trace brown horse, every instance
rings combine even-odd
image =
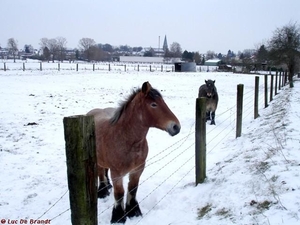
[[[146,138],[147,133],[150,127],[154,127],[166,131],[172,136],[179,133],[181,127],[179,121],[166,104],[158,90],[152,88],[149,82],[145,82],[140,89],[133,91],[131,95],[117,108],[95,109],[90,111],[87,115],[94,115],[95,122],[97,160],[98,174],[100,182],[98,193],[98,197],[103,198],[109,195],[109,182],[107,178],[107,170],[110,169],[111,178],[113,183],[115,203],[112,212],[111,223],[125,223],[127,217],[141,216],[142,215],[136,196],[140,177],[145,167],[145,162],[148,152],[148,146]],[[123,177],[129,173],[129,179],[126,203],[126,207],[124,207],[124,198]]]

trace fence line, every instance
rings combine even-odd
[[[191,132],[191,128],[195,125],[193,124],[190,129],[190,130],[189,134],[184,137],[167,148],[161,152],[160,152],[148,160],[146,161],[148,162],[152,160],[168,150],[172,149],[175,145],[180,144],[174,149],[176,150],[180,149],[182,146],[187,140],[193,132]],[[194,145],[195,144],[194,142],[174,157],[151,175],[140,184],[141,185],[148,181],[150,179],[159,172],[161,171],[167,166],[173,162]],[[169,179],[175,174],[195,156],[193,154],[191,157],[182,164],[174,171],[173,170],[172,174],[165,179],[154,189],[146,196],[143,198],[141,202],[145,200],[148,197],[164,183]],[[232,127],[223,138],[216,143],[207,154],[209,154],[233,131],[234,127]],[[184,178],[182,178],[163,196],[156,205],[145,214],[146,215],[168,195],[182,180]],[[58,200],[57,202],[56,202],[47,210],[38,218],[40,218],[43,216],[55,206],[65,195],[68,191],[66,191]],[[172,153],[175,153],[172,151],[171,153],[167,153],[165,156],[150,163],[147,167],[152,165],[159,161],[160,161],[168,156]],[[247,100],[251,98],[250,93],[252,91],[248,91],[245,95]],[[54,219],[60,216],[64,213],[70,210],[71,209],[67,209],[55,217],[52,219]],[[220,114],[224,114],[227,112],[232,110],[235,106],[233,106],[222,113]],[[249,114],[251,114],[247,112],[251,111],[251,107],[244,107],[246,108],[245,112]],[[228,127],[232,125],[230,123],[229,125],[222,130],[221,130],[219,134],[223,132],[228,129]],[[249,106],[254,101],[250,101],[246,103],[245,102],[244,106]],[[232,117],[232,113],[230,113],[229,117],[226,118],[225,121]],[[191,172],[194,167],[194,165],[187,173],[187,174]],[[211,145],[211,141],[210,140],[207,145]],[[260,99],[264,97],[265,96],[261,95]],[[107,210],[108,208],[103,211],[100,214]],[[139,221],[143,219],[141,218],[138,222],[139,224]],[[225,122],[223,120],[223,122],[221,124]]]
[[[7,71],[21,70],[24,71],[28,70],[31,71],[46,71],[50,70],[63,71],[61,70],[78,71],[86,70],[95,71],[135,71],[149,71],[154,72],[152,71],[167,72],[174,72],[175,68],[173,64],[154,64],[149,63],[145,64],[141,63],[120,63],[116,62],[112,63],[70,63],[54,62],[56,63],[48,62],[32,62],[24,63],[26,62],[18,63],[10,63],[4,62],[2,67],[0,65],[0,70]]]
[[[234,127],[230,127],[232,124],[230,123],[229,125],[225,127],[217,134],[213,137],[220,135],[219,134],[224,132],[224,131],[228,130],[228,132],[224,135],[222,139],[221,139],[213,146],[210,149],[207,153],[208,154],[209,154],[214,150],[215,150],[218,145],[228,137],[228,135],[232,134],[232,131],[236,128]],[[182,178],[168,191],[166,193],[146,214],[143,215],[146,215],[154,209],[173,189],[181,182],[183,178]],[[243,112],[247,112],[243,115],[246,117],[249,116],[252,112],[252,107],[245,107],[246,110]],[[146,196],[142,201],[146,198],[150,196],[161,184],[157,187]],[[243,104],[245,105],[243,106],[248,106],[255,101],[252,100]],[[183,167],[186,162],[184,164],[180,165],[178,169],[174,172],[171,175],[171,176],[176,173],[179,169]],[[220,114],[226,114],[224,113],[231,110],[236,106],[234,106]],[[194,168],[195,167],[194,165],[191,169],[190,168],[186,174],[186,175],[191,172]],[[213,138],[211,138],[211,139],[207,144],[207,146],[210,146]],[[263,99],[264,98],[264,94],[260,94],[260,99]],[[140,218],[136,224],[140,223],[143,219],[144,218]],[[231,114],[224,120],[227,120],[232,117],[230,116],[233,114],[229,113]],[[246,93],[246,95],[250,94],[251,91],[250,91]],[[188,159],[188,161],[192,159],[193,157],[192,155],[192,157]],[[250,99],[250,96],[249,96],[245,99]],[[169,177],[165,179],[165,180],[169,179]],[[214,129],[209,132],[209,133],[213,131]],[[229,129],[228,129],[229,127],[231,128]],[[192,143],[191,147],[193,145]],[[236,120],[235,118],[234,121]]]

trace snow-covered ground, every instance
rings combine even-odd
[[[300,82],[296,79],[294,89],[284,87],[265,110],[263,99],[263,76],[260,77],[259,118],[253,120],[254,75],[247,75],[227,73],[184,73],[137,71],[131,70],[127,72],[120,71],[62,70],[9,70],[4,72],[1,67],[0,72],[0,163],[1,175],[0,198],[0,221],[3,225],[16,220],[17,224],[31,219],[50,220],[52,225],[71,225],[66,169],[65,144],[63,130],[63,117],[74,115],[83,114],[96,107],[114,107],[130,93],[132,88],[140,87],[144,81],[149,81],[153,87],[161,91],[167,104],[181,122],[182,130],[177,136],[171,137],[165,132],[151,128],[148,134],[149,152],[146,169],[142,175],[137,197],[144,217],[128,219],[125,224],[226,224],[284,224],[291,225],[300,223],[300,118],[299,114],[300,104]],[[220,99],[216,115],[216,126],[207,125],[207,178],[205,183],[195,186],[194,156],[195,128],[195,102],[199,86],[204,83],[205,79],[215,79]],[[236,87],[239,83],[244,84],[244,109],[242,137],[235,139]],[[114,199],[112,194],[108,198],[98,201],[98,224],[109,224]]]

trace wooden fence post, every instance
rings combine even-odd
[[[284,79],[284,87],[287,83],[288,78],[287,80],[288,77],[287,75],[288,75],[287,69],[285,72]]]
[[[275,95],[279,94],[278,93],[277,91],[278,87],[278,70],[276,70],[275,81]]]
[[[264,97],[265,101],[265,108],[268,107],[268,82],[267,84],[268,80],[268,75],[264,75],[264,91],[265,91],[264,95],[265,99]]]
[[[111,71],[111,67],[109,63],[108,67],[109,65],[108,70]]]
[[[6,71],[6,63],[4,61],[4,71]]]
[[[236,127],[236,138],[241,136],[242,130],[242,124],[243,106],[243,92],[244,86],[243,84],[239,84],[238,86],[237,84],[237,110]]]
[[[42,71],[42,62],[40,62],[40,71]]]
[[[124,65],[124,70],[126,73],[126,65]]]
[[[25,63],[23,61],[23,71],[25,71]]]
[[[255,119],[259,116],[258,112],[258,108],[259,94],[259,76],[256,76],[255,79],[255,86],[254,101],[254,119]]]
[[[97,177],[96,162],[95,139],[95,135],[94,120],[93,116],[83,116],[78,116],[64,117],[63,121],[64,127],[64,131],[66,152],[67,174],[69,191],[71,215],[71,221],[73,225],[98,225],[97,216]]]
[[[76,71],[78,71],[78,67],[79,67],[77,62],[76,67]]]
[[[163,72],[163,65],[161,65],[161,72]]]
[[[95,64],[93,64],[93,71],[95,71]]]
[[[195,135],[195,167],[196,179],[195,184],[198,185],[199,183],[203,183],[206,177],[206,98],[202,97],[196,99],[196,119],[195,130],[196,128]]]
[[[270,83],[271,81],[270,86],[270,103],[273,99],[273,91],[274,77],[273,75],[269,75],[271,76],[271,80]]]
[[[280,71],[279,76],[279,85],[278,89],[281,90],[281,86],[282,82],[281,84],[282,80],[282,71]]]
[[[58,63],[58,71],[60,71],[60,63]]]

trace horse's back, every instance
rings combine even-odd
[[[116,108],[108,107],[110,108],[106,108],[102,109],[98,108],[92,110],[87,113],[87,115],[93,115],[96,123],[101,120],[108,120],[112,118],[116,110]]]

